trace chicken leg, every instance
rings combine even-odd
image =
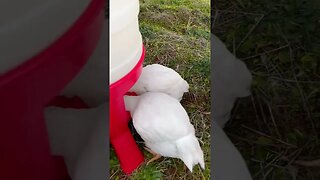
[[[156,153],[150,149],[146,147],[143,148],[153,155],[153,158],[149,160],[146,164],[147,165],[148,165],[152,162],[162,157],[161,156],[161,155]]]

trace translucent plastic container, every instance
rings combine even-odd
[[[110,78],[109,80],[111,84],[119,80],[131,71],[138,62],[142,53],[142,38],[139,29],[138,19],[139,9],[139,0],[110,0],[110,65]]]
[[[1,0],[0,3],[0,75],[28,60],[51,44],[69,28],[70,28],[77,19],[89,4],[90,0],[30,0],[26,1],[16,0]]]

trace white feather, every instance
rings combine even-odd
[[[245,161],[242,156],[220,126],[215,123],[217,122],[212,121],[211,125],[213,128],[213,135],[212,133],[213,138],[211,146],[213,148],[212,152],[212,178],[216,180],[252,180],[252,178]]]
[[[63,156],[66,164],[69,175],[75,180],[106,179],[105,169],[106,169],[108,157],[106,156],[108,147],[106,136],[107,131],[106,116],[109,103],[105,103],[95,108],[85,109],[78,109],[54,107],[46,108],[45,114],[52,155],[53,154]]]
[[[144,67],[140,76],[138,80],[135,84],[130,90],[130,92],[134,92],[140,95],[146,92],[162,92],[167,94],[179,100],[179,102],[182,98],[183,94],[189,90],[189,86],[188,84],[177,72],[170,68],[163,66],[159,64],[151,64],[153,65],[148,65]]]
[[[191,172],[194,165],[200,163],[201,167],[205,168],[202,149],[195,135],[195,131],[193,125],[191,124],[187,113],[178,100],[164,93],[153,93],[149,92],[138,96],[125,97],[125,103],[129,110],[133,119],[133,124],[138,133],[145,142],[146,146],[155,152],[163,156],[167,157],[180,158],[187,166]]]
[[[245,64],[240,60],[235,57],[226,47],[219,38],[212,34],[211,37],[211,42],[214,47],[212,51],[213,77],[213,109],[215,109],[215,113],[213,115],[214,119],[219,125],[223,127],[228,120],[235,101],[237,98],[241,97],[250,96],[250,89],[252,78],[252,76],[249,71]]]

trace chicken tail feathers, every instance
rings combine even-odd
[[[183,92],[189,92],[189,85],[186,80],[183,80],[181,83],[181,85]]]
[[[186,136],[178,140],[177,141],[176,143],[179,154],[179,157],[184,163],[191,172],[193,171],[193,166],[197,164],[200,164],[200,166],[204,171],[205,167],[204,158],[203,152],[197,139],[193,134]]]

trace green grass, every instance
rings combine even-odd
[[[319,20],[320,12],[320,2],[315,0],[306,1],[302,0],[261,0],[216,0],[214,6],[213,20],[214,24],[213,31],[227,44],[228,48],[247,64],[254,77],[252,88],[253,93],[251,97],[239,100],[234,109],[232,118],[226,128],[227,133],[243,155],[247,162],[254,179],[320,179],[320,163],[310,164],[313,160],[320,160],[320,146],[319,142],[320,122],[319,104],[320,86],[319,66],[320,54],[320,24]]]
[[[190,86],[190,92],[185,94],[181,103],[185,108],[189,115],[190,119],[196,130],[196,135],[199,139],[200,143],[205,155],[206,170],[201,171],[199,166],[194,166],[194,172],[191,174],[181,160],[170,158],[162,158],[154,162],[147,166],[144,164],[130,176],[124,175],[119,166],[118,161],[112,149],[110,159],[110,179],[134,179],[141,180],[145,179],[149,180],[158,179],[210,179],[210,80],[210,11],[209,0],[194,1],[190,0],[140,0],[140,13],[139,18],[140,27],[147,53],[144,65],[156,63],[164,65],[174,69],[185,79],[187,80]],[[144,152],[147,161],[152,157],[148,152]],[[142,147],[141,143],[138,144]]]

